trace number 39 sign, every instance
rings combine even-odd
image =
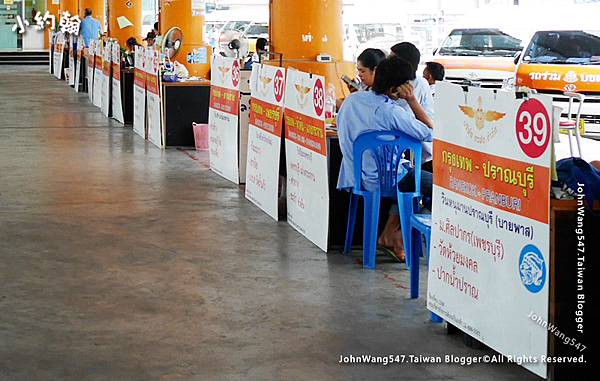
[[[529,99],[522,103],[517,112],[516,121],[516,130],[517,140],[522,150],[528,157],[537,158],[541,156],[546,150],[552,135],[550,118],[544,106],[539,100],[533,99]]]

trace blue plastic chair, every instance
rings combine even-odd
[[[412,257],[411,258],[413,266],[410,270],[410,294],[411,298],[418,298],[419,286],[419,262],[420,254],[422,249],[421,244],[421,237],[425,236],[426,247],[425,250],[427,263],[429,263],[429,256],[431,232],[431,226],[432,222],[431,218],[431,214],[413,214],[410,219],[411,243],[410,252],[405,254]],[[443,322],[443,319],[431,311],[430,320],[435,323],[439,323]]]
[[[425,251],[427,263],[429,262],[429,255],[432,223],[431,214],[419,214],[414,212],[419,206],[419,202],[421,197],[420,188],[420,171],[416,167],[415,172],[415,188],[414,192],[398,192],[399,212],[402,226],[407,228],[402,228],[407,265],[410,271],[410,298],[414,299],[419,297],[419,267],[420,257],[422,250],[422,236],[424,236],[426,245]],[[430,320],[435,323],[439,323],[444,322],[442,318],[432,312],[430,316]]]
[[[375,131],[361,134],[355,141],[353,145],[354,166],[353,170],[355,182],[350,199],[348,219],[345,243],[343,253],[348,254],[351,250],[358,204],[358,197],[364,198],[363,259],[363,268],[375,269],[376,246],[378,229],[380,202],[381,197],[394,199],[398,197],[397,185],[399,168],[403,153],[407,150],[412,151],[416,163],[421,163],[421,142],[399,131]],[[362,172],[363,154],[367,151],[371,151],[376,164],[379,180],[376,189],[365,189],[362,179]],[[420,187],[420,166],[417,166],[418,175],[417,186]],[[408,221],[402,226],[408,226]]]

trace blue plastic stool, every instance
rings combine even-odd
[[[410,269],[410,298],[418,298],[419,290],[419,260],[422,249],[421,242],[422,244],[421,237],[425,235],[426,251],[425,249],[427,264],[429,261],[429,257],[431,230],[431,214],[413,214],[410,218],[411,244],[410,251],[406,256],[411,258],[412,267]],[[435,323],[439,323],[443,322],[443,319],[431,311],[430,320]]]
[[[354,142],[353,147],[354,166],[353,171],[355,182],[350,199],[346,236],[343,253],[347,255],[351,250],[358,203],[358,197],[363,197],[364,201],[363,256],[363,268],[375,269],[375,262],[380,203],[380,198],[398,198],[397,184],[399,168],[403,153],[407,150],[413,152],[416,164],[421,162],[421,142],[399,131],[375,131],[361,134]],[[371,159],[375,162],[379,179],[375,189],[365,189],[362,179],[363,154],[367,151],[371,152]],[[418,178],[420,184],[420,166],[417,166]]]

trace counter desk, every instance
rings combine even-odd
[[[194,147],[195,143],[192,125],[194,122],[200,124],[207,124],[208,122],[210,91],[210,81],[206,80],[200,80],[196,81],[168,82],[162,82],[163,123],[164,129],[164,147]]]
[[[131,125],[133,122],[133,102],[134,80],[134,68],[122,68],[121,71],[121,98],[123,110],[123,115],[125,124]]]

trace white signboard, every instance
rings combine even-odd
[[[86,50],[87,54],[86,56],[87,62],[86,68],[87,72],[86,73],[86,77],[88,88],[88,96],[89,100],[93,103],[94,88],[94,84],[95,64],[96,40],[91,40],[89,46]]]
[[[63,73],[62,69],[63,65],[64,50],[65,42],[64,33],[56,33],[56,41],[54,49],[54,74],[57,79],[63,78]]]
[[[273,218],[278,221],[278,201],[280,156],[283,115],[283,106],[285,86],[285,69],[266,65],[254,64],[252,70],[252,74],[250,86],[252,95],[250,110],[250,119],[248,136],[245,197]]]
[[[238,145],[239,171],[239,184],[246,184],[247,151],[248,135],[251,93],[249,84],[251,75],[251,70],[240,70],[240,106],[238,124],[239,122]]]
[[[329,206],[327,156],[324,116],[325,88],[325,77],[310,74],[290,69],[287,74],[285,97],[285,109],[284,113],[287,177],[287,217],[288,223],[325,252],[327,248]]]
[[[541,377],[546,377],[546,365],[540,357],[547,354],[548,331],[530,317],[534,315],[548,322],[549,259],[549,205],[552,99],[546,96],[532,96],[526,99],[516,99],[515,94],[471,87],[467,93],[459,86],[442,82],[436,86],[436,115],[434,134],[434,175],[432,229],[428,283],[428,308],[471,336],[506,356],[532,356],[538,362],[527,362],[522,365]]]
[[[238,150],[238,126],[240,98],[240,65],[237,59],[216,55],[212,57],[210,106],[209,111],[209,145],[210,169],[234,183],[239,183]]]
[[[76,45],[75,40],[76,37],[73,35],[69,35],[68,39],[69,51],[69,77],[68,79],[70,87],[75,85],[75,81],[76,69],[75,67],[77,51],[76,52],[75,45]]]
[[[162,147],[162,129],[161,106],[160,90],[159,69],[159,52],[153,49],[146,49],[146,66],[145,64],[146,71],[147,107],[146,107],[148,130],[148,140],[158,147]]]
[[[82,86],[81,81],[82,69],[84,69],[82,61],[83,61],[83,56],[85,48],[84,41],[81,35],[80,35],[77,40],[76,58],[75,69],[75,84],[74,88],[76,92],[80,92]]]
[[[146,138],[146,124],[145,122],[146,118],[145,114],[146,108],[146,83],[145,60],[145,49],[140,46],[136,46],[135,50],[134,75],[134,92],[133,129],[135,133],[144,138]]]
[[[93,104],[98,107],[101,107],[102,103],[102,94],[103,90],[104,78],[102,70],[103,53],[103,49],[102,42],[99,39],[95,45],[95,60],[93,97]]]
[[[102,55],[102,79],[101,102],[101,113],[107,117],[110,117],[111,87],[111,67],[112,63],[111,61],[112,43],[108,41],[103,50]]]
[[[48,69],[50,74],[54,74],[54,70],[55,62],[54,53],[56,42],[56,34],[50,30],[48,31],[50,47],[49,52],[49,62]]]
[[[112,43],[112,52],[111,56],[112,66],[112,92],[111,90],[112,117],[124,125],[124,119],[122,103],[121,90],[121,76],[120,63],[121,59],[120,52],[120,47],[118,43]]]

